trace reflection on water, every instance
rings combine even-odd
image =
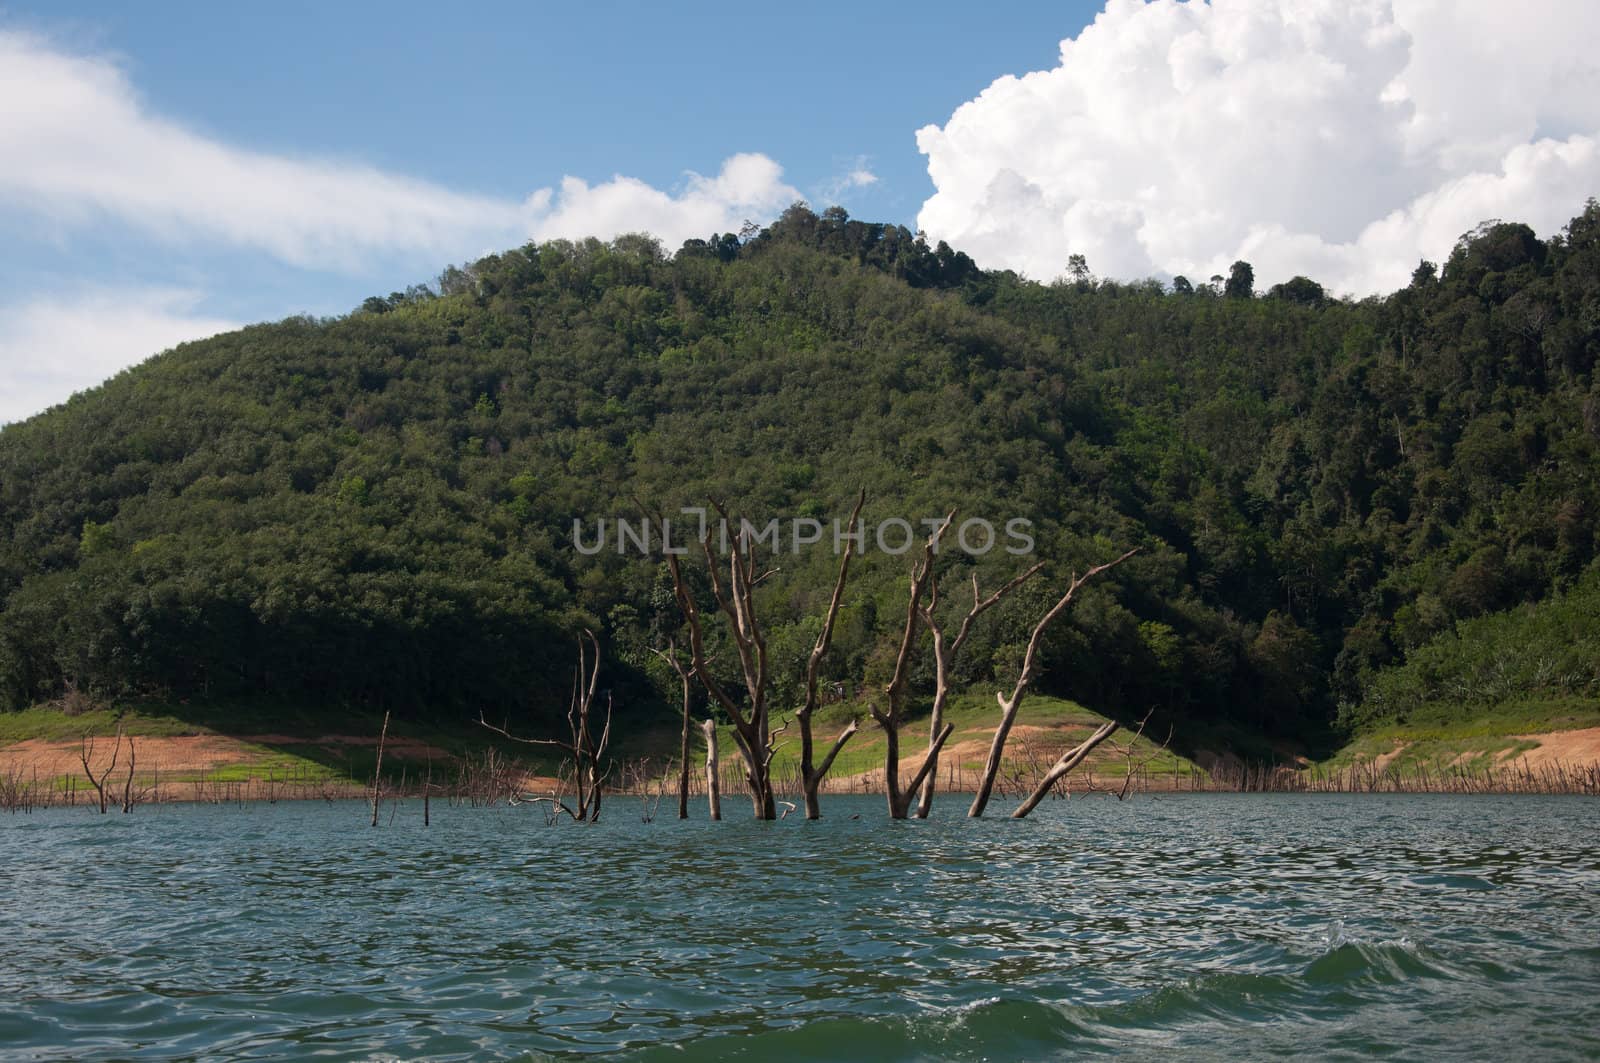
[[[1233,1059],[1289,1053],[1589,1057],[1600,1053],[1600,848],[1592,799],[1391,795],[1164,795],[1046,804],[1031,821],[966,821],[955,801],[928,823],[884,821],[878,799],[829,798],[824,822],[641,822],[636,802],[615,798],[600,825],[547,827],[534,809],[434,809],[432,827],[404,805],[390,827],[366,827],[362,805],[156,806],[106,818],[71,809],[0,819],[0,1046],[22,1058],[521,1058],[596,1052],[695,1058],[1029,1059],[1113,1050]]]

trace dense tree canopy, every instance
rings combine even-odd
[[[671,256],[648,237],[529,246],[446,271],[436,285],[370,299],[347,317],[259,325],[170,351],[0,436],[0,702],[17,707],[53,696],[68,681],[104,695],[237,696],[257,693],[436,714],[533,711],[564,703],[567,635],[587,624],[603,634],[616,688],[642,713],[660,702],[647,651],[679,623],[660,559],[574,550],[571,524],[722,498],[753,517],[841,517],[858,487],[869,492],[867,517],[1026,516],[1052,576],[985,620],[957,679],[983,682],[1012,664],[1032,612],[1071,571],[1129,544],[1145,549],[1087,596],[1053,638],[1043,688],[1113,711],[1162,710],[1297,737],[1326,729],[1340,703],[1360,705],[1376,676],[1463,621],[1573,587],[1595,560],[1600,436],[1600,208],[1592,202],[1561,236],[1542,242],[1524,225],[1489,223],[1465,237],[1440,270],[1424,262],[1408,289],[1355,304],[1302,277],[1254,299],[1251,267],[1239,262],[1224,287],[1070,279],[1048,284],[981,269],[966,255],[898,228],[795,207],[764,231],[690,241]],[[841,613],[828,668],[840,683],[882,681],[907,560],[868,553]],[[822,549],[781,560],[782,572],[762,588],[780,684],[798,681],[834,559]],[[997,551],[977,563],[991,578],[1011,574],[1018,560]]]

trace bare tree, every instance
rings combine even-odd
[[[1114,721],[1108,721],[1097,729],[1088,739],[1063,753],[1053,766],[1046,773],[1032,792],[1012,814],[1012,818],[1025,818],[1048,794],[1054,785],[1086,758],[1093,749],[1112,734],[1119,725]]]
[[[97,792],[99,811],[102,815],[107,812],[109,800],[106,785],[107,780],[118,763],[122,738],[122,728],[119,724],[116,734],[111,761],[97,777],[90,765],[90,761],[93,756],[96,742],[95,738],[86,732],[80,739],[80,758],[86,776]]]
[[[390,715],[386,710],[380,734],[379,742],[377,748],[371,802],[371,824],[374,828],[378,826],[382,789],[381,769],[386,742],[387,728],[389,723]]]
[[[681,688],[681,733],[679,767],[678,816],[679,820],[688,818],[688,799],[690,772],[689,758],[690,746],[691,690],[693,667],[686,668],[678,658],[675,640],[670,640],[666,652],[652,647],[651,652],[667,663],[679,677]]]
[[[939,617],[939,589],[934,567],[939,544],[956,516],[953,509],[924,543],[922,558],[912,567],[905,620],[892,678],[885,688],[885,709],[873,708],[873,716],[886,735],[885,782],[891,818],[906,818],[911,812],[911,799],[918,796],[916,817],[926,818],[931,808],[940,753],[954,728],[943,720],[950,692],[950,668],[972,631],[973,622],[1042,569],[1042,563],[1030,567],[987,596],[982,594],[976,573],[972,576],[973,602],[961,620],[954,640],[948,638],[946,623]],[[935,687],[927,750],[909,785],[901,787],[899,763],[899,738],[911,658],[920,625],[929,629],[934,657]]]
[[[612,703],[608,693],[604,724],[597,735],[591,724],[590,717],[596,691],[600,661],[598,640],[591,631],[586,630],[578,640],[578,661],[567,719],[570,736],[568,740],[527,738],[510,734],[507,729],[489,724],[480,716],[480,725],[504,737],[523,744],[550,746],[565,750],[573,764],[576,809],[561,800],[559,791],[550,799],[557,814],[564,812],[577,822],[593,822],[599,819],[605,782],[610,769],[602,767],[609,740],[612,716]]]
[[[735,743],[743,760],[756,819],[775,820],[776,810],[769,769],[775,752],[767,697],[770,685],[766,641],[754,607],[754,589],[777,570],[758,573],[753,548],[743,526],[737,527],[729,548],[727,583],[721,577],[708,530],[701,543],[713,592],[727,620],[739,661],[747,702],[742,708],[710,672],[706,656],[702,618],[675,554],[667,554],[675,594],[688,627],[693,670],[713,700],[724,709],[733,724]],[[726,510],[719,502],[712,502],[725,529],[731,524]]]
[[[853,718],[838,735],[820,765],[814,765],[814,743],[812,727],[812,716],[818,704],[818,674],[821,663],[829,648],[856,543],[853,537],[848,539],[821,631],[808,657],[805,674],[804,702],[795,715],[800,728],[801,750],[800,770],[806,819],[813,820],[820,819],[819,788],[840,751],[857,731],[857,723]],[[858,495],[846,526],[854,530],[865,500],[864,489]]]
[[[133,786],[136,760],[136,754],[133,736],[129,735],[128,740],[129,750],[127,772],[123,787],[122,810],[124,814],[131,812],[136,801],[144,795],[135,793]]]
[[[1091,579],[1120,564],[1138,552],[1138,548],[1133,548],[1114,560],[1088,569],[1082,576],[1074,575],[1065,594],[1036,624],[1029,639],[1020,672],[1009,698],[997,692],[996,697],[1001,713],[992,741],[979,787],[969,810],[969,817],[982,816],[989,801],[1000,766],[1006,742],[1017,717],[1024,695],[1037,673],[1039,649],[1047,628],[1068,609],[1076,594]],[[1079,760],[1111,733],[1109,729],[1083,747]]]
[[[1040,561],[1013,578],[988,596],[982,596],[977,572],[971,574],[972,604],[961,621],[954,639],[947,640],[945,623],[938,617],[939,589],[937,578],[929,581],[927,603],[919,611],[923,623],[930,630],[935,668],[935,690],[930,722],[930,768],[922,785],[915,814],[917,818],[926,818],[930,812],[937,779],[939,750],[933,746],[944,725],[943,716],[950,692],[949,671],[971,633],[975,620],[1040,571],[1044,564]],[[936,550],[937,541],[954,518],[954,510],[929,540]],[[933,552],[925,550],[924,565],[931,565]]]
[[[903,720],[905,694],[909,679],[909,668],[919,625],[922,621],[921,602],[933,577],[933,562],[940,536],[953,519],[953,511],[925,543],[922,559],[912,566],[906,617],[891,679],[884,689],[884,709],[872,704],[871,713],[885,735],[885,784],[889,814],[894,820],[907,818],[911,798],[921,786],[937,762],[938,753],[953,731],[953,725],[945,723],[933,732],[922,763],[906,788],[901,787],[899,760],[899,733]]]

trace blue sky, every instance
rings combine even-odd
[[[912,21],[891,5],[832,4],[794,12],[744,3],[543,5],[331,4],[103,3],[6,5],[0,26],[35,33],[64,52],[107,57],[121,68],[148,111],[228,145],[289,156],[359,163],[463,192],[517,200],[573,174],[595,185],[621,173],[667,191],[682,185],[686,171],[713,173],[734,152],[759,152],[779,162],[785,181],[809,199],[842,201],[855,215],[911,224],[931,189],[914,130],[942,119],[1001,73],[1051,64],[1060,38],[1074,34],[1099,8],[1088,3],[1018,5],[1003,18],[979,17],[971,4],[924,4]],[[358,269],[304,271],[248,249],[173,241],[155,243],[116,224],[65,234],[21,219],[4,228],[10,247],[0,264],[7,290],[103,280],[189,287],[216,276],[240,281],[207,286],[204,310],[242,320],[342,312],[369,295],[431,278],[444,263],[410,255],[365,261]],[[850,173],[864,170],[877,178],[870,186],[843,186]]]
[[[106,3],[0,5],[0,423],[27,416],[173,343],[250,321],[346,312],[367,296],[433,278],[444,265],[529,240],[650,229],[668,243],[769,218],[795,197],[926,230],[995,265],[1049,280],[1078,252],[1103,276],[1207,277],[1244,256],[1263,285],[1303,272],[1352,295],[1392,289],[1422,257],[1442,258],[1460,233],[1486,217],[1521,218],[1548,235],[1600,190],[1600,71],[1586,43],[1600,38],[1600,6],[1583,0],[1115,0],[1009,4],[996,11],[959,3],[812,5],[800,12],[740,3],[546,5]]]

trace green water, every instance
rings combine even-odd
[[[1600,1057],[1600,807],[1583,798],[1287,795],[1171,795],[1048,803],[1032,821],[966,821],[950,800],[932,822],[888,823],[876,798],[829,798],[824,822],[642,822],[638,800],[613,799],[600,825],[547,827],[534,808],[435,808],[428,829],[414,803],[374,830],[360,805],[162,806],[102,817],[77,809],[0,819],[0,1054],[9,1059],[151,1058],[521,1059],[594,1052],[671,1059],[1036,1059],[1110,1053],[1183,1058],[1338,1057],[1572,1059]]]

